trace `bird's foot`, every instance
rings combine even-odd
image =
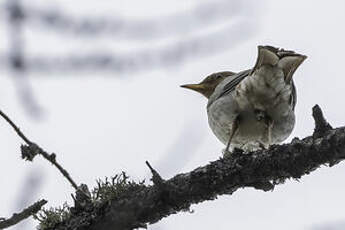
[[[265,150],[269,149],[270,145],[271,144],[266,144],[259,142],[259,146],[260,148],[259,149]]]
[[[231,157],[236,157],[236,156],[248,153],[249,152],[247,152],[244,150],[240,148],[234,147],[236,148],[234,148],[230,150],[223,149],[222,151],[223,155],[224,158]]]
[[[222,150],[223,157],[227,157],[231,156],[232,152],[228,149],[226,148]]]

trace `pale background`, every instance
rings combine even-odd
[[[216,1],[157,1],[151,0],[75,1],[65,0],[57,1],[22,1],[26,6],[39,9],[55,9],[77,18],[114,17],[156,23],[163,22],[151,35],[149,31],[123,28],[117,35],[82,35],[68,31],[58,30],[33,22],[25,26],[25,53],[28,59],[32,56],[64,56],[106,52],[131,59],[141,55],[143,51],[159,56],[151,63],[142,65],[137,68],[128,67],[120,71],[78,70],[34,71],[25,74],[23,81],[14,79],[14,74],[0,62],[0,108],[11,116],[27,136],[48,151],[55,152],[58,160],[71,174],[76,181],[85,183],[92,187],[96,179],[126,171],[134,180],[149,179],[150,174],[144,163],[148,159],[166,179],[178,173],[190,171],[220,157],[222,146],[208,128],[206,113],[206,99],[194,92],[179,88],[180,84],[197,82],[210,73],[223,70],[239,71],[253,66],[257,55],[257,45],[272,45],[295,50],[309,57],[295,74],[298,98],[296,110],[297,120],[295,129],[288,141],[295,136],[302,138],[312,133],[314,127],[311,112],[312,106],[317,103],[321,106],[329,122],[334,126],[342,126],[345,122],[343,74],[345,46],[344,19],[345,1],[339,0],[320,1],[310,0],[298,0],[282,1],[273,0],[217,1],[224,6],[214,20],[206,15],[201,22],[197,20],[183,21],[195,7]],[[251,189],[241,189],[231,196],[222,196],[216,200],[192,206],[194,214],[182,213],[170,216],[148,228],[158,230],[194,229],[285,230],[337,230],[345,228],[344,208],[345,204],[345,167],[343,163],[332,168],[322,167],[299,181],[288,181],[283,185],[277,186],[273,192],[264,192]],[[70,203],[73,189],[55,168],[38,156],[33,163],[21,161],[19,147],[22,142],[5,121],[0,121],[0,215],[5,217],[40,198],[50,200],[46,207],[62,205],[66,201]],[[4,8],[0,12],[0,57],[6,56],[11,42]],[[29,96],[23,94],[20,84],[31,84],[36,102],[42,110],[31,109]],[[166,58],[164,54],[169,49],[180,49],[189,53]],[[13,229],[33,229],[35,224],[28,221]],[[197,44],[198,37],[204,39],[198,46],[190,48],[191,44]],[[0,1],[2,7],[6,1]]]

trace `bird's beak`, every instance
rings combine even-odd
[[[204,85],[200,84],[184,84],[186,85],[181,85],[181,87],[189,89],[196,91],[200,93],[202,93],[205,89]]]

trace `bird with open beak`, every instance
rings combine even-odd
[[[295,124],[295,116],[294,111],[296,103],[296,89],[293,80],[293,75],[297,69],[306,58],[306,56],[290,51],[269,46],[258,46],[258,56],[254,68],[237,73],[227,71],[214,73],[208,76],[201,82],[197,84],[187,84],[181,86],[198,92],[208,98],[207,111],[209,125],[215,135],[226,147],[224,153],[227,154],[234,148],[240,148],[246,151],[253,151],[258,149],[267,148],[273,144],[282,143],[291,133]]]

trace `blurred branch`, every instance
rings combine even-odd
[[[251,37],[256,30],[254,24],[249,21],[242,21],[234,25],[229,26],[216,32],[184,41],[177,42],[159,49],[150,49],[139,51],[139,50],[132,53],[113,54],[112,52],[97,52],[86,54],[69,55],[57,57],[49,56],[36,56],[26,58],[26,70],[30,72],[52,72],[85,71],[132,72],[155,69],[170,66],[178,65],[179,67],[186,61],[196,57],[209,56],[216,53],[221,52],[228,48],[235,46]]]
[[[221,158],[206,165],[198,168],[188,173],[179,174],[168,180],[164,180],[148,162],[147,164],[153,174],[154,185],[150,186],[123,181],[119,185],[115,184],[110,191],[116,191],[116,195],[109,196],[109,192],[104,192],[104,187],[100,186],[98,190],[108,195],[105,199],[94,202],[90,199],[87,204],[84,199],[76,200],[77,206],[70,208],[70,213],[63,216],[69,216],[62,221],[42,230],[55,229],[53,230],[78,229],[89,230],[132,229],[140,227],[147,227],[147,223],[154,223],[163,218],[181,211],[189,211],[191,205],[208,200],[214,200],[220,195],[231,194],[240,188],[249,187],[265,191],[272,191],[276,185],[284,183],[288,179],[298,179],[310,173],[325,164],[331,166],[345,159],[345,127],[333,129],[328,126],[319,107],[315,105],[313,115],[316,127],[327,127],[323,129],[316,129],[314,134],[301,140],[295,138],[290,144],[274,145],[267,150],[261,150],[244,154],[241,150],[236,149],[228,158]]]
[[[116,38],[119,39],[123,36],[138,39],[158,38],[164,36],[171,37],[171,33],[183,34],[187,31],[194,35],[193,38],[176,41],[159,48],[140,49],[125,53],[102,51],[84,54],[79,51],[71,51],[72,55],[53,56],[49,55],[34,56],[26,55],[25,60],[22,52],[14,58],[10,58],[9,62],[0,64],[0,66],[13,66],[13,63],[19,63],[26,72],[55,72],[59,73],[69,71],[86,71],[133,72],[143,70],[149,70],[183,63],[187,60],[203,56],[209,56],[233,47],[249,39],[258,29],[259,17],[253,17],[258,11],[253,5],[239,1],[226,1],[223,0],[205,3],[192,10],[174,15],[135,22],[128,19],[109,19],[112,23],[104,19],[91,18],[85,19],[77,19],[55,10],[35,10],[27,6],[20,8],[20,20],[16,20],[23,23],[34,17],[47,24],[47,28],[65,28],[61,31],[70,30],[92,35],[93,39],[97,38],[97,32],[102,33],[110,28],[116,32]],[[212,32],[207,30],[205,25],[224,18],[222,28]],[[0,55],[0,62],[6,60],[13,52]],[[21,47],[23,42],[14,40],[13,46]],[[196,33],[195,29],[202,30],[201,34]],[[14,10],[9,7],[9,13]],[[13,24],[14,29],[19,26]]]
[[[21,221],[35,214],[39,211],[41,210],[42,206],[46,204],[48,202],[45,200],[40,200],[35,203],[22,211],[23,212],[18,213],[14,213],[11,218],[2,220],[0,220],[0,229],[4,229],[9,227],[15,225]]]
[[[0,110],[0,116],[4,118],[10,125],[15,131],[20,138],[26,143],[26,145],[22,145],[21,148],[22,158],[26,160],[32,161],[36,155],[41,155],[47,160],[54,165],[76,190],[78,190],[78,186],[77,185],[66,170],[56,161],[56,154],[54,153],[50,154],[45,151],[39,146],[28,139],[15,124],[5,113]]]
[[[28,80],[26,74],[26,66],[24,54],[24,47],[23,26],[25,18],[25,13],[20,0],[8,0],[7,5],[8,14],[7,21],[8,19],[9,41],[9,45],[8,64],[13,77],[16,82],[15,86],[17,90],[23,106],[30,115],[34,115],[31,117],[37,117],[41,114],[41,110],[39,106],[38,106],[29,81]]]
[[[333,222],[329,222],[321,224],[316,225],[311,227],[312,228],[307,228],[310,230],[344,230],[345,228],[345,221],[335,221]]]
[[[35,168],[31,169],[28,173],[26,173],[24,178],[22,179],[23,183],[21,183],[21,187],[16,191],[17,194],[15,199],[14,197],[14,202],[13,206],[15,207],[15,210],[19,209],[19,210],[24,208],[28,206],[29,204],[33,202],[39,194],[44,182],[46,175],[42,170],[43,169]],[[18,230],[33,229],[32,224],[32,223],[28,221],[24,221],[14,227],[13,230]]]
[[[192,9],[158,18],[152,18],[134,19],[112,15],[108,17],[102,16],[75,16],[57,8],[45,9],[35,7],[30,4],[23,4],[18,0],[8,0],[6,4],[0,4],[0,16],[7,16],[9,28],[9,51],[0,53],[0,67],[10,70],[15,81],[15,86],[22,104],[27,112],[34,118],[42,116],[42,109],[37,101],[27,75],[32,72],[40,73],[53,72],[58,73],[70,71],[132,72],[178,65],[189,59],[194,59],[199,56],[209,56],[223,51],[249,39],[257,29],[258,18],[252,16],[259,10],[251,4],[239,0],[229,1],[225,0],[211,1],[204,3],[200,3]],[[140,50],[135,50],[131,53],[103,52],[98,52],[83,54],[78,51],[69,51],[74,55],[54,56],[37,56],[31,57],[24,53],[25,44],[23,27],[28,26],[31,30],[37,25],[41,25],[41,29],[57,31],[57,35],[62,35],[65,43],[65,32],[76,34],[78,38],[88,37],[94,40],[99,36],[116,37],[117,41],[121,39],[127,40],[142,40],[166,38],[171,38],[173,34],[177,38],[188,33],[194,35],[207,32],[210,27],[215,25],[229,21],[231,25],[220,31],[185,41],[176,42],[158,49]]]
[[[29,25],[39,25],[44,29],[56,31],[61,35],[68,33],[77,35],[78,37],[83,36],[93,38],[96,36],[112,36],[118,39],[124,39],[141,40],[154,39],[171,36],[175,34],[181,34],[199,29],[204,29],[208,25],[221,20],[228,20],[241,14],[245,7],[241,1],[235,1],[219,0],[200,4],[189,10],[171,15],[162,17],[149,19],[143,18],[136,20],[129,18],[118,16],[114,13],[109,17],[101,16],[74,16],[61,10],[57,10],[56,7],[49,9],[41,9],[26,5],[23,9],[25,19],[27,23],[32,23]]]

